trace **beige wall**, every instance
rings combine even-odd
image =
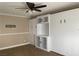
[[[22,44],[30,42],[29,41],[29,35],[27,34],[20,34],[16,35],[3,35],[1,36],[0,34],[0,48],[3,48],[12,46]]]
[[[36,32],[36,25],[37,27],[36,23],[37,25],[37,19],[35,18],[29,21],[29,28],[30,36],[30,40],[31,44],[35,45]]]
[[[0,33],[10,33],[23,32],[27,32],[28,30],[28,20],[25,19],[27,18],[20,17],[8,16],[0,16]],[[7,24],[11,24],[16,25],[16,28],[6,28],[5,25]]]
[[[28,26],[29,28],[28,24],[28,20],[27,19],[22,17],[8,16],[4,16],[0,15],[0,48],[9,47],[9,46],[21,44],[27,42],[25,43],[29,42],[29,38],[28,40],[29,36],[27,33],[23,34],[19,34],[9,35],[3,35],[1,34],[13,33],[17,33],[28,32],[29,31],[28,28],[29,30]],[[5,25],[8,24],[16,25],[16,28],[6,28]]]

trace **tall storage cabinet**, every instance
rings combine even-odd
[[[79,8],[77,9],[75,9],[71,10],[58,13],[54,14],[52,14],[50,25],[51,25],[52,34],[51,38],[54,38],[52,41],[51,47],[52,45],[52,51],[58,52],[59,53],[63,55],[79,55],[79,45],[78,47],[79,43]]]
[[[54,14],[48,15],[37,17],[37,22],[38,20],[37,25],[37,32],[35,42],[35,46],[44,50],[49,51],[54,51],[63,55],[71,55],[76,56],[74,55],[78,56],[77,55],[79,56],[79,45],[78,47],[79,43],[79,8],[70,10],[62,12],[61,12]],[[43,20],[46,19],[48,20]]]
[[[36,45],[35,43],[36,47],[37,47],[44,50],[49,51],[51,50],[51,45],[49,44],[51,44],[50,31],[50,25],[49,27],[50,20],[49,22],[50,18],[50,15],[47,15],[43,16],[37,17],[37,22],[38,20],[37,25],[37,37],[35,41]]]

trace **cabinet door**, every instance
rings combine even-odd
[[[41,40],[40,47],[40,48],[47,49],[47,37],[41,37],[40,42]]]
[[[51,46],[52,46],[52,50],[55,50],[55,51],[63,54],[63,51],[67,49],[67,44],[66,43],[68,43],[68,39],[70,38],[67,36],[70,35],[69,33],[71,32],[72,27],[70,22],[72,22],[71,20],[68,19],[68,18],[66,18],[66,16],[64,14],[62,15],[62,13],[54,14],[54,15],[52,15],[51,19],[50,19],[51,21],[50,21],[50,32],[51,32],[51,37],[52,37],[52,45]],[[69,48],[68,49],[70,50]],[[67,42],[66,41],[67,40]],[[66,43],[65,42],[66,42]]]
[[[57,46],[57,45],[61,45],[60,41],[59,40],[61,40],[61,37],[62,35],[61,35],[62,33],[61,32],[63,31],[63,25],[62,24],[63,24],[63,21],[62,18],[61,18],[62,16],[60,16],[57,14],[52,15],[51,19],[50,19],[50,35],[52,39],[52,48],[54,48],[55,47],[55,44]],[[57,41],[56,40],[57,40]],[[55,43],[56,42],[56,43]]]
[[[63,52],[68,55],[79,55],[78,51],[79,53],[79,45],[78,47],[79,43],[79,9],[74,9],[76,10],[67,11],[62,13],[62,19],[65,19],[66,20],[66,24],[65,22],[63,27],[64,29],[64,34],[62,35],[62,39],[63,45],[62,43],[63,51]],[[63,32],[62,31],[62,33],[63,33]],[[70,52],[69,53],[69,51],[70,51]],[[65,52],[66,52],[67,53],[65,53]]]
[[[51,26],[50,30],[51,28],[51,34],[52,32],[51,37],[53,38],[52,40],[52,44],[51,47],[52,45],[52,50],[54,50],[65,55],[79,55],[78,50],[79,52],[79,46],[78,48],[79,42],[79,10],[71,10],[73,11],[68,11],[59,13],[52,15],[50,23],[50,28]]]

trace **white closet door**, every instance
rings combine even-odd
[[[62,41],[63,43],[63,50],[64,54],[69,55],[79,55],[78,51],[79,53],[79,45],[78,47],[79,43],[79,9],[74,9],[76,10],[67,11],[62,13],[62,19],[65,19],[66,21],[65,25],[64,23],[65,29],[63,26],[64,30],[63,39]],[[66,53],[65,54],[65,52],[66,52]]]
[[[59,13],[52,15],[50,25],[51,23],[51,30],[52,28],[51,33],[52,33],[51,36],[53,38],[52,43],[51,47],[52,45],[52,50],[54,51],[55,49],[55,51],[65,55],[79,55],[78,51],[79,53],[79,45],[78,47],[79,43],[79,9],[77,9],[75,10],[67,11]]]
[[[52,15],[50,22],[50,27],[51,37],[53,38],[52,41],[52,48],[58,47],[59,49],[59,47],[57,46],[62,45],[60,41],[58,40],[61,40],[61,33],[63,28],[62,27],[62,23],[63,25],[62,21],[63,22],[61,18],[62,17],[56,14],[54,15]]]
[[[62,15],[62,13],[58,13],[51,16],[53,17],[50,19],[52,19],[50,23],[51,25],[50,29],[51,28],[52,29],[51,32],[52,33],[51,36],[53,38],[52,43],[51,47],[52,45],[52,50],[53,50],[62,54],[63,54],[68,50],[70,50],[71,51],[68,46],[68,49],[67,46],[68,45],[64,43],[66,42],[66,43],[68,42],[67,38],[68,39],[67,37],[69,33],[72,28],[71,24],[68,22],[72,20],[67,19],[66,16],[62,16],[65,14]],[[67,40],[67,42],[65,41]],[[65,18],[64,19],[64,17],[65,17]]]

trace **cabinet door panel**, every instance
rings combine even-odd
[[[52,15],[50,25],[51,23],[51,33],[52,31],[51,37],[53,38],[52,43],[53,41],[52,46],[52,50],[54,50],[58,52],[63,53],[65,55],[79,55],[78,50],[79,52],[79,46],[78,48],[79,42],[79,10],[72,10],[74,11],[70,11],[59,13]]]

